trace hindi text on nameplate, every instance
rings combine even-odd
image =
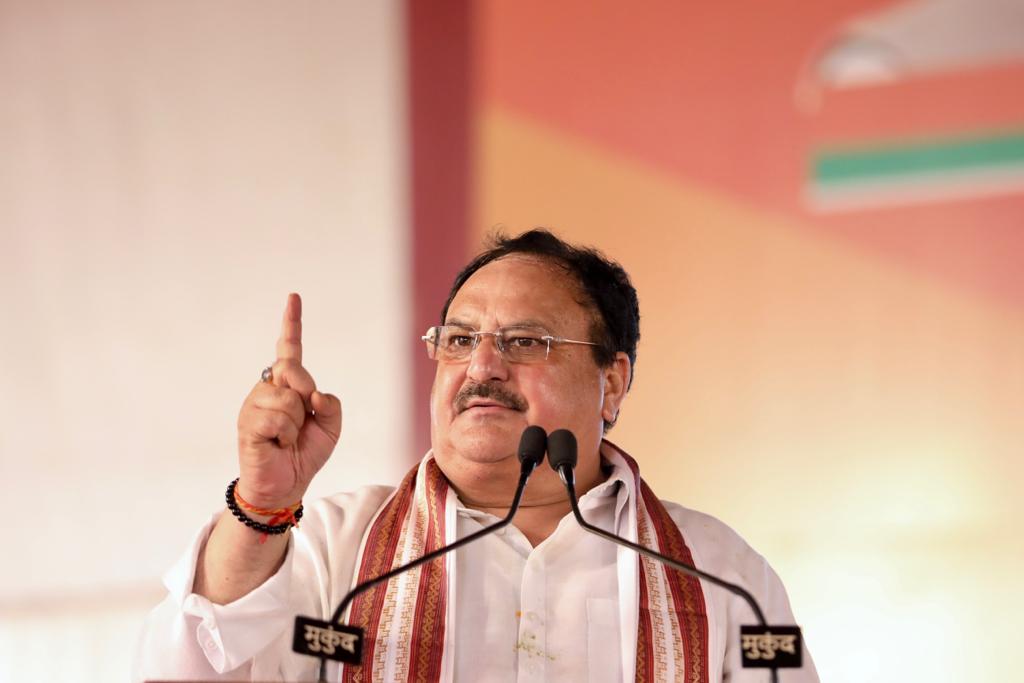
[[[741,645],[742,667],[747,668],[800,668],[802,664],[802,640],[799,626],[741,626]]]
[[[361,663],[363,636],[363,630],[357,627],[335,624],[305,617],[296,616],[292,650],[298,653],[337,661],[349,664],[357,664]]]

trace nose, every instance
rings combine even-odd
[[[469,366],[467,370],[467,376],[478,383],[492,380],[506,380],[508,376],[508,367],[497,345],[497,339],[496,335],[485,333],[478,335],[476,345],[471,352]]]

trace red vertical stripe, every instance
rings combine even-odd
[[[417,340],[430,325],[435,325],[454,276],[466,261],[469,227],[471,90],[470,51],[472,21],[470,0],[455,0],[437,3],[409,1],[405,5],[407,16],[411,170],[412,317],[409,332],[413,358],[413,387],[409,408],[412,412],[414,452],[409,455],[410,462],[417,460],[429,448],[430,440],[427,401],[434,374],[433,363],[426,358],[423,343]]]
[[[649,597],[646,574],[643,558],[638,557],[639,595],[638,625],[636,659],[636,667],[634,677],[635,683],[646,683],[654,680],[653,636],[652,623],[649,606]]]

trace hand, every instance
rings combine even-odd
[[[246,501],[255,506],[265,508],[283,507],[299,502],[315,475],[327,461],[340,435],[342,415],[338,397],[317,391],[313,378],[302,365],[301,300],[297,293],[288,296],[277,347],[277,358],[272,368],[272,382],[258,382],[243,403],[238,420],[240,479],[237,490]]]

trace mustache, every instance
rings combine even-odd
[[[523,412],[527,409],[528,405],[524,399],[496,383],[471,383],[462,387],[456,396],[454,402],[456,413],[460,413],[467,409],[469,401],[474,398],[482,398],[491,400],[507,408]]]

